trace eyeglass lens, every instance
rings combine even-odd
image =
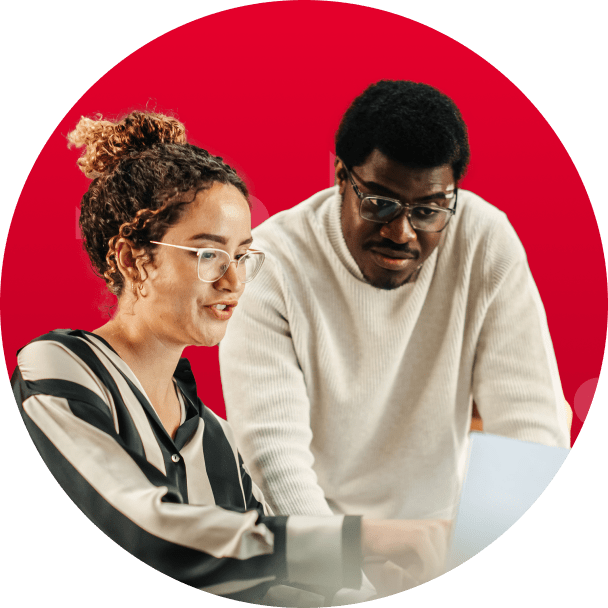
[[[198,273],[199,279],[208,282],[214,282],[220,279],[226,272],[231,262],[231,259],[228,253],[220,250],[205,250],[199,255],[198,262]],[[259,252],[248,252],[239,259],[236,266],[238,279],[243,283],[251,281],[260,269],[264,260],[264,255]]]
[[[442,230],[446,225],[450,218],[451,214],[449,210],[440,209],[430,206],[420,205],[408,208],[408,214],[409,220],[413,228],[423,231],[438,232]],[[365,197],[361,203],[360,213],[362,218],[371,221],[382,223],[388,223],[392,221],[396,218],[404,211],[404,207],[397,202],[379,197]]]

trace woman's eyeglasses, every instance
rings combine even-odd
[[[180,249],[190,251],[196,252],[198,261],[198,278],[202,281],[208,283],[213,283],[219,280],[227,271],[231,263],[236,263],[236,268],[237,276],[241,283],[247,283],[253,280],[258,273],[262,266],[266,255],[263,252],[255,250],[248,250],[246,253],[238,255],[235,259],[231,259],[230,255],[224,250],[212,248],[195,248],[154,241],[150,241],[151,243]]]

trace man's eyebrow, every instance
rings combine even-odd
[[[189,239],[190,241],[203,240],[211,241],[216,242],[220,244],[226,245],[228,241],[227,237],[223,237],[218,235],[206,233],[201,233],[194,236]],[[253,241],[253,237],[249,237],[249,238],[243,241],[239,245],[238,247],[251,244]]]
[[[376,182],[371,181],[369,182],[363,180],[359,178],[360,183],[368,190],[370,194],[384,194],[384,195],[398,200],[399,198],[398,194],[391,190],[391,189]]]
[[[366,190],[369,191],[364,194],[373,194],[384,195],[397,200],[401,200],[399,195],[386,186],[373,181],[369,182],[359,179],[360,183],[365,186]],[[414,199],[415,202],[421,202],[439,199],[450,200],[453,198],[454,190],[453,186],[450,185],[447,192],[440,191]]]
[[[432,200],[436,199],[451,200],[454,194],[454,190],[451,190],[446,193],[442,191],[439,191],[433,194],[428,195],[414,199],[417,201],[421,201]]]

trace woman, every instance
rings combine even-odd
[[[80,223],[85,247],[94,268],[119,301],[115,317],[95,331],[57,330],[35,340],[20,351],[12,383],[26,425],[44,460],[67,493],[97,526],[132,554],[166,574],[195,587],[232,598],[261,603],[269,588],[283,583],[331,589],[361,586],[361,555],[385,555],[398,562],[433,558],[442,524],[363,521],[354,516],[318,517],[273,517],[242,463],[227,423],[208,410],[198,398],[190,366],[180,355],[187,345],[217,345],[246,285],[260,270],[265,254],[249,248],[252,242],[247,188],[233,169],[209,153],[186,142],[185,129],[176,119],[157,114],[134,112],[116,123],[83,118],[67,139],[77,146],[87,146],[78,165],[93,180],[82,200]],[[429,578],[421,565],[420,579]]]

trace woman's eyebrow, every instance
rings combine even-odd
[[[228,244],[228,238],[218,235],[206,233],[201,233],[196,235],[195,235],[189,239],[190,241],[203,240],[212,241],[224,245]],[[241,242],[239,246],[247,245],[253,243],[253,238],[249,236],[249,238]]]
[[[216,242],[222,244],[227,244],[227,238],[218,235],[206,233],[201,233],[191,237],[189,240],[191,241],[200,240],[204,240]]]

